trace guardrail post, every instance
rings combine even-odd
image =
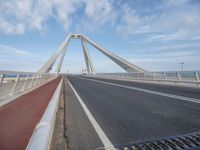
[[[144,79],[146,79],[146,75],[145,72],[143,73]]]
[[[0,82],[0,84],[2,84],[5,77],[5,74],[2,74]]]
[[[196,80],[198,82],[200,82],[199,77],[197,72],[195,72]]]
[[[50,77],[49,73],[47,76],[47,81],[45,82],[48,82]]]
[[[39,83],[40,85],[42,83],[43,73],[40,78]]]
[[[46,74],[44,74],[42,81],[43,84],[46,80]]]
[[[179,72],[177,72],[177,78],[180,82],[181,78]]]
[[[155,75],[153,71],[152,74],[153,79],[155,79]]]
[[[197,84],[198,87],[200,84],[200,80],[198,74],[198,72],[195,72],[195,73]]]
[[[34,74],[31,82],[29,86],[30,89],[32,86],[36,75]]]
[[[167,78],[165,71],[164,73],[163,71],[163,76],[166,81]]]
[[[46,75],[45,78],[45,82],[49,81],[48,80],[48,75]]]
[[[36,75],[35,81],[33,85],[34,86],[38,85],[37,84],[38,79],[40,75],[38,75],[40,74]]]
[[[26,78],[25,82],[21,90],[22,91],[24,91],[27,84],[28,80],[30,76],[30,74],[28,74]]]
[[[36,85],[39,85],[40,83],[41,78],[41,74],[38,75],[38,81],[37,79]]]
[[[20,78],[20,77],[19,73],[16,78],[16,79],[13,89],[12,89],[10,94],[8,95],[13,95],[17,86],[17,84]]]

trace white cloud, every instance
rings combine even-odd
[[[167,45],[157,46],[145,48],[146,49],[137,49],[138,51],[138,53],[145,53],[149,52],[153,53],[152,52],[156,53],[160,52],[173,51],[171,52],[176,51],[185,51],[183,50],[187,51],[192,50],[194,52],[198,52],[196,51],[200,48],[200,44],[198,43],[191,43],[193,44],[184,43],[186,44],[182,43],[184,44],[179,44],[171,45],[173,44]]]
[[[86,8],[85,10],[86,14],[90,20],[91,21],[96,24],[98,24],[102,25],[106,23],[110,19],[112,19],[112,14],[113,16],[112,11],[113,11],[112,8],[111,2],[107,0],[100,0],[96,1],[86,0]]]
[[[0,45],[0,52],[1,56],[5,56],[12,55],[17,56],[15,55],[19,56],[23,56],[21,57],[25,56],[29,56],[32,55],[28,52],[24,50],[18,49],[11,46],[5,45]]]
[[[43,59],[41,56],[37,56],[32,54],[25,50],[19,49],[9,45],[4,45],[0,44],[0,70],[8,70],[33,71],[37,71],[39,66],[43,63]]]
[[[79,31],[98,31],[99,28],[110,26],[116,29],[116,31],[122,35],[128,35],[146,33],[157,33],[146,40],[151,42],[155,40],[159,40],[164,41],[188,39],[196,40],[200,33],[200,5],[192,2],[189,0],[169,0],[160,2],[150,10],[148,7],[148,11],[154,12],[154,7],[159,8],[159,9],[153,13],[142,14],[136,7],[141,7],[140,10],[144,9],[143,3],[138,4],[142,6],[134,6],[135,1],[128,1],[121,3],[120,1],[106,0],[36,0],[10,0],[4,1],[0,0],[0,32],[7,34],[22,34],[28,31],[48,31],[48,20],[53,19],[57,22],[67,31],[72,27]]]
[[[135,56],[134,60],[133,58],[126,59],[129,61],[137,65],[150,71],[180,71],[181,67],[180,63],[183,62],[185,63],[184,68],[184,70],[199,70],[199,69],[196,64],[200,63],[199,62],[199,55],[196,56],[192,55],[182,55],[182,53],[180,54],[183,56],[174,56],[176,57],[166,56],[166,58],[163,54],[163,56],[155,55],[154,57],[150,57],[146,56],[147,57],[141,56]],[[173,55],[172,52],[171,54]],[[174,55],[176,55],[175,53]]]
[[[112,14],[112,6],[110,0],[100,0],[102,1],[96,0],[91,1],[89,0],[32,0],[8,0],[6,1],[0,1],[0,32],[7,34],[22,34],[28,31],[34,31],[32,30],[41,31],[46,31],[48,26],[47,24],[48,20],[52,18],[56,21],[61,24],[61,25],[66,31],[70,28],[72,23],[80,28],[82,28],[83,21],[85,25],[84,27],[88,27],[88,24],[90,27],[94,26],[97,28],[103,25],[107,22],[109,22]]]
[[[121,8],[122,14],[122,16],[120,24],[116,27],[118,33],[122,34],[126,33],[124,34],[131,34],[135,33],[138,28],[139,27],[141,23],[140,24],[140,20],[139,16],[135,10],[131,8],[128,4],[124,4],[124,6],[123,4]]]
[[[159,4],[160,9],[156,12],[151,14],[142,14],[136,10],[136,9],[131,6],[127,4],[123,4],[121,7],[122,12],[122,16],[118,25],[117,26],[117,31],[122,35],[126,35],[146,33],[157,33],[148,39],[150,40],[148,41],[158,40],[165,41],[176,40],[195,39],[195,37],[199,37],[200,31],[200,8],[199,4],[191,3],[191,1],[189,0],[180,0],[176,1],[172,0],[167,0],[169,1],[164,1],[163,3]]]

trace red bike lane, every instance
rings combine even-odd
[[[52,81],[30,92],[25,94],[26,95],[21,96],[12,102],[8,104],[1,107],[0,110],[0,150],[21,150],[25,149],[34,130],[37,124],[40,120],[43,114],[47,107],[50,100],[53,95],[55,90],[58,85],[60,80],[61,80],[61,76]]]

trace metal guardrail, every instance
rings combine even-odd
[[[0,99],[3,99],[9,96],[12,96],[17,94],[22,93],[40,85],[41,85],[47,82],[53,78],[57,76],[58,75],[52,74],[41,74],[35,73],[17,72],[12,71],[6,72],[5,71],[0,73]]]
[[[55,121],[57,109],[58,108],[59,100],[61,92],[63,79],[62,78],[54,93],[47,107],[47,108],[40,121],[37,125],[29,142],[26,148],[28,150],[47,150],[50,148],[50,144],[52,137]]]
[[[136,80],[143,81],[161,82],[165,82],[177,84],[181,83],[185,84],[189,84],[197,86],[200,86],[200,72],[198,71],[190,72],[192,71],[186,71],[182,72],[151,72],[133,73],[97,73],[96,76],[99,77],[106,77],[120,79]]]

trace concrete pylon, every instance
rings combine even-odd
[[[66,44],[67,46],[71,38],[72,33],[71,35],[71,32],[65,39],[58,49],[57,50],[47,61],[39,70],[38,73],[48,73],[52,68],[52,67],[57,59],[60,55],[63,51],[63,56],[64,54],[63,50],[64,51],[66,46]],[[62,61],[60,62],[62,63],[63,60],[61,56]]]
[[[56,61],[59,57],[60,55],[60,57],[57,68],[56,67],[56,72],[59,73],[67,50],[67,48],[69,44],[71,39],[77,39],[81,40],[85,61],[86,65],[88,75],[89,74],[95,75],[95,70],[87,47],[87,43],[90,44],[98,50],[108,57],[117,64],[125,70],[125,71],[130,72],[143,72],[147,71],[135,65],[116,55],[104,48],[84,35],[82,34],[72,34],[70,33],[58,49],[48,60],[41,68],[38,72],[39,73],[45,73],[49,72]]]
[[[88,74],[93,74],[94,76],[95,72],[94,67],[90,56],[89,53],[87,46],[87,45],[83,39],[81,39],[82,46],[85,59],[87,71]]]
[[[112,60],[125,70],[125,71],[130,72],[145,72],[145,70],[133,64],[118,56],[112,53],[106,49],[102,47],[93,41],[89,39],[89,38],[82,34],[83,35],[81,35],[83,39],[89,43],[101,52]]]
[[[59,73],[61,68],[61,66],[63,62],[67,49],[68,46],[71,39],[71,37],[68,37],[68,39],[65,44],[62,51],[59,62],[58,61],[58,65],[56,69],[56,73]]]

